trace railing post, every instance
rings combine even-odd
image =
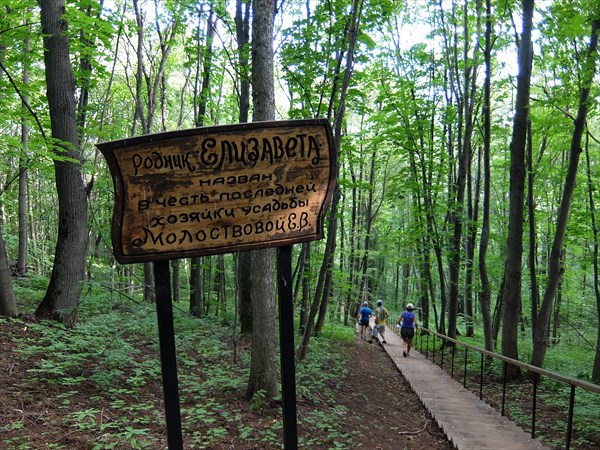
[[[479,399],[482,400],[483,398],[483,383],[484,363],[484,355],[485,354],[481,353],[480,370],[480,380],[479,395]]]
[[[565,450],[570,450],[570,444],[572,436],[573,417],[574,411],[575,387],[575,385],[571,385],[569,405],[569,409],[567,427],[567,435],[566,439]]]
[[[456,347],[453,343],[452,349],[451,364],[451,378],[454,378],[454,367],[455,359]]]
[[[509,364],[505,361],[503,361],[503,385],[502,396],[501,415],[504,416],[505,414],[505,404],[506,392],[507,374],[508,370],[507,369],[507,364]]]
[[[537,398],[537,391],[539,376],[539,374],[535,373],[533,375],[533,382],[532,405],[532,416],[531,435],[532,439],[535,439],[536,423]]]
[[[467,388],[466,387],[467,383],[467,371],[468,351],[468,347],[465,346],[464,364],[463,379],[463,387]]]

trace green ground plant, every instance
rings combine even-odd
[[[118,448],[123,441],[132,449],[156,448],[164,433],[164,413],[161,406],[162,386],[155,307],[144,303],[132,303],[131,307],[114,309],[110,298],[101,291],[88,295],[82,304],[77,326],[72,330],[52,322],[31,322],[19,319],[28,331],[23,337],[14,337],[14,343],[20,356],[29,367],[20,389],[32,392],[44,391],[48,403],[64,412],[61,417],[62,426],[84,436],[95,436],[91,449],[98,450]],[[244,424],[247,412],[237,413],[226,403],[242,401],[249,374],[249,355],[244,351],[233,362],[231,339],[231,320],[227,321],[213,316],[198,318],[189,315],[183,305],[175,305],[175,327],[182,422],[185,436],[190,436],[195,448],[209,448],[211,443],[230,434],[234,425],[236,435],[248,445],[277,447],[281,441],[282,422],[280,408],[268,404],[256,394],[249,407],[259,414],[258,427]],[[312,345],[318,348],[297,369],[298,396],[318,391],[321,401],[334,402],[336,380],[344,375],[346,363],[344,356],[333,350],[340,341],[350,342],[354,331],[334,324],[328,327],[321,336],[313,340]],[[340,429],[337,408],[326,411],[317,412],[301,419],[302,425],[312,429],[310,445],[319,446],[323,429],[336,443],[332,448],[342,448],[351,438]],[[28,448],[28,434],[34,432],[24,421],[14,421],[2,428],[19,431],[19,438],[11,438],[10,448]],[[93,407],[83,407],[82,395],[92,400]],[[58,441],[61,436],[48,436],[48,442]]]

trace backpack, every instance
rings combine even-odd
[[[388,316],[388,312],[386,308],[382,306],[377,308],[376,321],[377,325],[385,322],[385,320]]]

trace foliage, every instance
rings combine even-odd
[[[469,150],[472,216],[461,218],[474,225],[476,246],[481,236],[482,181],[483,105],[482,23],[478,23],[477,2],[424,2],[368,0],[364,4],[344,117],[338,117],[340,69],[346,62],[351,2],[282,2],[277,18],[276,57],[277,108],[280,119],[326,117],[341,127],[338,183],[341,195],[327,324],[314,346],[340,340],[347,331],[340,326],[360,297],[382,298],[394,315],[409,301],[427,309],[432,329],[445,325],[448,280],[458,155],[466,131],[462,116],[467,74],[474,75],[474,123]],[[98,400],[117,410],[129,403],[135,389],[147,388],[161,374],[155,359],[142,356],[157,349],[152,306],[138,303],[143,283],[142,267],[115,264],[110,237],[114,186],[105,162],[94,146],[94,142],[125,138],[136,132],[136,88],[139,81],[144,108],[157,114],[147,132],[195,127],[205,59],[209,4],[186,1],[139,1],[143,27],[140,31],[131,1],[101,3],[82,0],[66,3],[78,101],[88,118],[78,131],[86,157],[81,170],[90,187],[87,277],[79,311],[81,325],[70,331],[47,323],[26,325],[36,337],[22,344],[23,357],[37,362],[30,375],[44,385],[76,387],[89,382],[101,390]],[[21,220],[18,213],[19,193],[27,195],[28,276],[13,281],[21,311],[30,314],[43,297],[53,265],[58,223],[53,162],[62,159],[50,134],[39,11],[37,2],[6,0],[0,17],[1,109],[0,171],[4,176],[0,190],[1,230],[11,261],[17,258]],[[531,357],[532,296],[531,273],[537,276],[538,289],[547,282],[547,267],[577,105],[591,21],[597,8],[595,0],[536,2],[534,55],[530,108],[532,163],[532,219],[525,221],[524,257],[531,237],[535,238],[534,267],[524,266],[519,324],[519,355],[524,361]],[[563,273],[555,304],[546,368],[589,381],[599,324],[594,269],[599,174],[597,101],[600,83],[593,83],[587,124],[590,176],[579,170],[562,260]],[[515,96],[519,2],[492,1],[490,184],[490,239],[486,262],[492,293],[492,310],[500,304],[505,266],[510,164],[509,151]],[[225,300],[217,302],[216,265],[209,256],[202,261],[205,314],[218,314],[218,321],[188,319],[184,303],[176,309],[177,348],[181,349],[181,381],[201,400],[216,388],[238,393],[246,382],[248,355],[242,353],[237,366],[229,363],[231,356],[215,337],[226,339],[236,306],[235,255],[225,255]],[[239,65],[231,1],[211,2],[217,17],[205,125],[237,122],[241,81],[247,75]],[[470,318],[464,310],[468,287],[475,302],[481,283],[477,272],[467,287],[466,236],[462,237],[461,251],[459,332],[474,324],[476,335],[468,340],[481,344],[480,310]],[[131,430],[101,422],[96,411],[68,419],[87,427],[101,425],[112,431],[104,449],[123,439],[141,448],[147,444],[146,423]],[[324,251],[323,242],[311,243],[311,260],[307,278],[310,303]],[[198,424],[220,416],[214,398],[198,408],[186,405]],[[328,376],[318,382],[302,373],[317,371],[319,354],[298,369],[304,383],[315,383],[314,388],[327,390]],[[189,261],[181,261],[183,298],[188,292]],[[20,192],[17,180],[23,166],[27,168],[26,192]],[[150,402],[133,403],[146,415],[143,422],[151,421]],[[197,431],[194,444],[201,448],[209,437]],[[265,419],[265,431],[255,441],[273,439]],[[29,126],[28,141],[23,142],[22,125]],[[252,440],[255,434],[241,426],[241,433]],[[138,30],[144,41],[138,54]],[[225,432],[215,425],[213,437]],[[197,358],[208,364],[199,371]],[[166,57],[162,76],[159,61]],[[499,366],[489,370],[498,377]],[[151,102],[152,88],[158,96]]]
[[[153,305],[131,303],[131,308],[113,309],[109,295],[100,291],[102,295],[89,295],[81,306],[80,324],[74,330],[49,322],[34,323],[20,320],[20,327],[27,330],[23,337],[13,339],[24,365],[29,367],[28,376],[19,382],[23,390],[46,391],[47,400],[64,412],[62,423],[72,429],[97,436],[93,448],[100,449],[116,448],[125,441],[131,449],[155,448],[162,432],[155,432],[164,422],[161,403],[161,375],[156,320]],[[231,426],[239,426],[239,444],[277,446],[281,441],[280,409],[261,402],[258,395],[243,408],[223,407],[224,403],[245,403],[242,399],[249,372],[249,355],[244,351],[238,363],[233,363],[230,341],[231,330],[213,317],[197,319],[175,306],[175,322],[182,421],[185,436],[190,436],[195,448],[210,448],[209,444],[231,433]],[[343,374],[346,361],[335,349],[341,339],[351,344],[353,330],[335,325],[315,341],[321,351],[312,353],[297,370],[298,396],[318,392],[320,401],[329,402],[334,401],[332,389]],[[338,426],[336,409],[301,418],[303,424],[311,429],[310,445],[321,446],[320,439],[325,438],[318,430],[328,429],[328,439],[335,439],[340,447],[351,438]],[[28,422],[9,421],[3,427],[20,432],[21,438],[11,440],[12,448],[27,448]],[[259,430],[244,425],[244,418],[253,408],[261,416]],[[91,397],[96,407],[80,409],[78,398],[83,395]],[[50,441],[59,437],[47,436]]]

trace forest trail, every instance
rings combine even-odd
[[[383,345],[384,349],[419,399],[457,450],[488,449],[507,449],[536,450],[549,449],[537,439],[533,439],[513,422],[493,409],[490,405],[478,399],[475,395],[414,349],[408,357],[403,357],[402,353],[404,349],[402,339],[388,328],[385,335],[387,343]]]

